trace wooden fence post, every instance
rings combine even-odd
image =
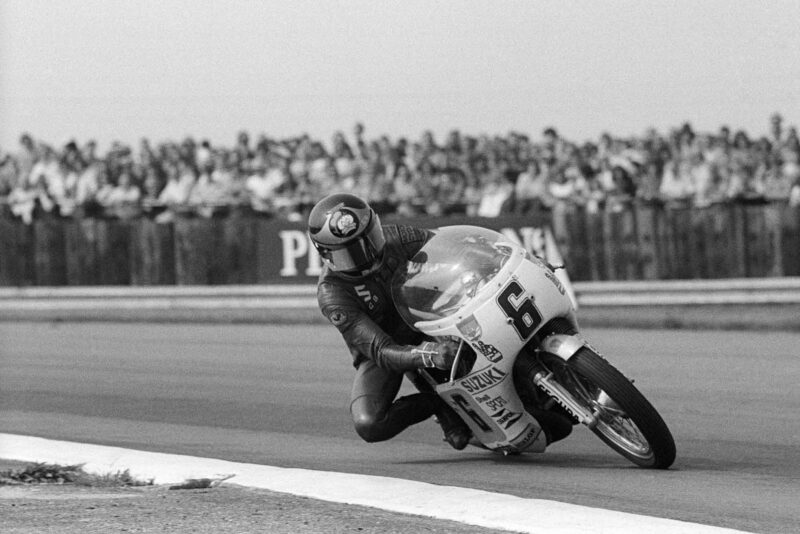
[[[225,218],[214,217],[203,221],[208,235],[209,245],[205,250],[209,256],[208,261],[209,268],[208,275],[208,283],[214,285],[230,283],[229,279],[231,268],[231,258],[229,254],[230,249],[226,240],[226,223]]]
[[[585,223],[591,280],[597,281],[606,280],[606,265],[604,219],[603,211],[586,213]]]
[[[732,212],[727,204],[716,204],[706,208],[706,244],[708,245],[704,251],[705,260],[710,278],[728,277],[727,273],[735,272],[737,261],[735,242],[735,228],[731,223]]]
[[[185,216],[176,216],[174,222],[175,254],[175,268],[176,284],[181,285],[201,285],[208,284],[208,269],[209,247],[208,230],[203,223],[207,221]]]
[[[34,221],[34,236],[36,283],[41,286],[59,286],[66,285],[67,281],[64,221],[51,216],[45,216],[44,218]]]
[[[234,211],[224,222],[224,228],[225,254],[228,259],[227,283],[242,284],[254,284],[258,282],[258,264],[257,243],[258,235],[255,218],[247,216],[238,211]]]
[[[175,285],[175,249],[173,223],[159,223],[149,219],[141,219],[132,227],[131,242],[131,284],[136,285]]]
[[[97,219],[91,218],[79,218],[63,222],[65,226],[66,250],[67,278],[68,285],[96,285],[100,283],[100,274],[101,266],[97,257],[98,243]]]
[[[768,231],[765,213],[765,205],[744,205],[742,211],[745,232],[744,239],[745,258],[746,262],[745,266],[746,276],[751,277],[762,277],[767,276],[773,262],[771,246],[771,237]]]
[[[694,269],[692,263],[691,255],[692,249],[692,232],[691,209],[686,207],[672,207],[668,209],[668,229],[667,236],[669,253],[671,264],[671,278],[682,279],[687,279],[692,278]]]
[[[763,207],[764,214],[765,234],[766,244],[768,251],[766,269],[766,276],[777,277],[784,275],[783,246],[783,213],[787,204],[786,202],[773,202]]]
[[[629,205],[620,210],[605,210],[603,219],[604,229],[606,271],[608,280],[635,279],[640,277],[635,216],[634,211]]]
[[[661,210],[658,205],[650,203],[637,203],[634,205],[638,248],[637,252],[641,277],[646,280],[655,280],[659,278],[662,269],[661,265],[662,255],[659,249],[658,237]]]
[[[96,219],[97,241],[97,259],[99,267],[99,275],[97,283],[101,285],[130,285],[131,281],[130,267],[131,245],[131,226],[137,222],[132,222],[110,219]]]
[[[708,237],[711,217],[709,213],[709,208],[695,208],[685,213],[689,218],[690,231],[689,232],[689,242],[687,243],[690,272],[690,278],[709,278],[709,273],[710,269],[707,255],[709,247],[714,245]]]
[[[562,256],[571,279],[574,281],[587,280],[591,279],[590,253],[586,230],[585,207],[572,204],[560,204],[561,208],[553,210],[551,214],[551,226],[558,251]]]
[[[0,286],[30,286],[36,284],[35,239],[33,226],[25,224],[18,219],[0,218]]]
[[[800,275],[800,206],[792,207],[786,205],[783,209],[781,218],[782,220],[782,237],[781,242],[783,267],[782,268],[784,275],[789,276],[796,276]]]

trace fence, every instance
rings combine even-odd
[[[17,219],[0,218],[0,286],[127,285],[183,285],[307,283],[314,282],[322,264],[306,240],[302,224],[234,212],[223,218],[178,217],[172,224],[158,224],[146,218],[130,220],[45,218],[27,226]],[[800,275],[800,210],[783,204],[752,205],[722,204],[704,208],[666,208],[656,205],[635,205],[620,211],[589,213],[576,206],[559,207],[551,213],[528,216],[508,216],[492,219],[442,218],[401,219],[397,222],[433,227],[449,224],[477,224],[510,233],[538,253],[548,245],[543,228],[549,227],[574,281],[766,277]]]
[[[720,204],[702,208],[668,208],[652,204],[637,204],[621,211],[592,213],[573,207],[557,210],[552,214],[551,223],[559,250],[566,260],[572,280],[638,280],[761,277],[800,275],[800,209],[791,207],[785,203],[756,204]]]

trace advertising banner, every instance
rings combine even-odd
[[[295,283],[302,284],[315,283],[322,269],[322,263],[313,246],[309,243],[304,224],[275,221],[269,223],[273,231],[263,232],[267,228],[262,228],[263,235],[272,241],[266,246],[270,253],[265,255],[267,272],[267,277],[271,283]],[[428,217],[395,219],[383,218],[384,224],[404,224],[427,228],[466,224],[485,227],[501,232],[513,241],[526,247],[530,252],[548,260],[552,263],[560,263],[560,259],[547,217],[513,216],[505,216],[494,218],[463,217],[434,218]]]

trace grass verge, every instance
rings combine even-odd
[[[99,475],[87,473],[83,468],[83,464],[69,465],[62,465],[43,463],[33,463],[22,467],[0,470],[0,485],[41,484],[72,484],[81,486],[100,487],[143,486],[153,485],[153,480],[141,480],[132,476],[128,470]]]

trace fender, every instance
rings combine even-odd
[[[557,334],[553,334],[546,337],[540,344],[541,350],[550,353],[559,357],[566,361],[570,359],[578,350],[586,345],[585,339],[577,335]]]

